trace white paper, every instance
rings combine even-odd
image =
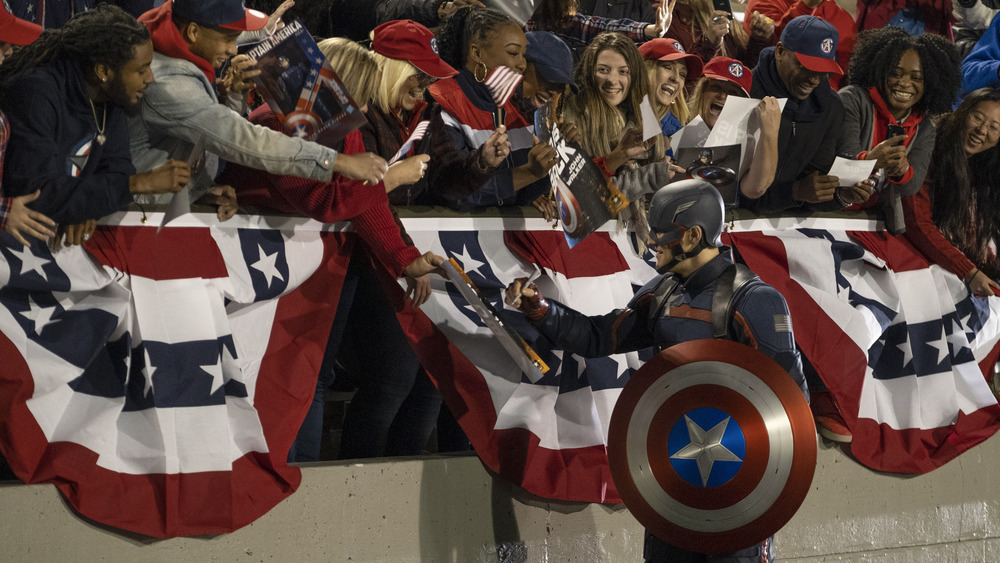
[[[728,96],[718,119],[704,146],[708,147],[715,146],[725,146],[744,142],[748,134],[750,118],[762,100],[735,96]],[[778,99],[779,111],[783,111],[787,98]],[[751,130],[751,135],[755,132]]]
[[[648,93],[643,99],[640,106],[642,122],[643,142],[662,133],[662,129],[660,123],[652,109]]]
[[[728,96],[717,120],[705,143],[705,147],[718,146],[723,146],[742,143],[746,136],[748,120],[754,109],[760,104],[760,100],[735,96]]]
[[[837,156],[830,170],[827,175],[839,177],[839,186],[852,186],[860,182],[869,178],[876,164],[877,160],[859,160],[847,159]]]
[[[689,123],[674,134],[671,138],[671,146],[676,148],[697,147],[703,146],[711,131],[700,116],[695,116]]]
[[[190,201],[190,185],[187,185],[179,191],[175,193],[168,206],[164,214],[163,219],[156,232],[159,233],[161,229],[174,219],[187,214],[191,212]]]
[[[192,149],[187,161],[190,168],[190,180],[182,189],[174,194],[158,228],[157,233],[172,220],[191,212],[190,202],[192,181],[205,169],[208,158],[204,145],[204,139],[200,138]]]

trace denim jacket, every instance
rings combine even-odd
[[[281,175],[292,175],[313,180],[330,181],[337,152],[333,149],[251,124],[246,118],[219,102],[213,86],[203,72],[191,62],[156,52],[152,64],[155,81],[147,87],[139,108],[129,119],[132,159],[138,171],[149,171],[171,158],[186,159],[190,150],[200,138],[204,139],[205,150],[223,160]],[[196,197],[210,186],[217,172],[217,166],[208,166],[203,175],[192,179],[192,197]],[[170,201],[168,193],[162,201]]]

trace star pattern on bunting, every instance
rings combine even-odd
[[[272,281],[276,278],[281,281],[285,281],[285,279],[281,274],[277,267],[276,262],[279,256],[279,252],[275,252],[271,254],[267,254],[262,247],[258,244],[259,260],[250,266],[265,275],[267,287],[270,288]]]
[[[47,258],[38,256],[33,253],[31,247],[24,247],[23,251],[12,248],[8,250],[22,263],[18,275],[22,276],[29,272],[35,272],[44,280],[48,281],[48,277],[43,267],[52,261]]]
[[[28,298],[29,310],[21,313],[22,316],[30,320],[34,323],[34,332],[40,335],[44,327],[53,322],[52,319],[57,310],[56,306],[43,307],[36,302],[33,296],[29,295]]]

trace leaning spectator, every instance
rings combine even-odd
[[[267,16],[259,12],[244,9],[241,0],[169,0],[161,6],[144,14],[140,19],[149,29],[155,51],[152,68],[158,80],[149,89],[137,113],[130,118],[132,156],[138,169],[149,169],[163,161],[181,144],[191,147],[203,138],[206,150],[227,162],[246,165],[277,174],[288,174],[315,180],[329,181],[334,172],[374,184],[380,182],[386,166],[384,160],[373,154],[339,155],[332,149],[251,124],[239,113],[219,103],[215,88],[216,70],[232,58],[236,76],[229,90],[230,101],[243,96],[252,84],[249,79],[260,72],[247,69],[250,63],[244,54],[236,58],[236,39],[242,31],[259,29],[267,23]],[[199,196],[212,185],[216,170],[209,165],[200,177],[192,179],[192,196]],[[231,190],[212,189],[223,204],[233,204]]]
[[[748,97],[753,78],[752,72],[735,59],[724,57],[715,57],[704,68],[704,75],[696,85],[691,98],[691,112],[700,116],[709,129],[714,127],[729,96]],[[760,136],[754,149],[752,162],[738,182],[741,201],[753,200],[762,196],[773,182],[777,165],[778,134],[781,114],[777,100],[772,96],[765,96],[754,110],[760,127]]]
[[[779,158],[775,180],[762,197],[746,203],[748,207],[759,212],[776,212],[811,205],[826,209],[838,209],[843,206],[834,201],[834,193],[844,193],[861,201],[867,199],[867,193],[853,196],[854,187],[839,188],[839,178],[827,174],[834,162],[840,143],[840,129],[844,114],[843,104],[829,85],[829,74],[843,74],[836,60],[837,32],[833,25],[815,16],[799,16],[787,25],[777,46],[763,50],[758,65],[754,69],[750,98],[769,96],[788,99],[782,112],[778,150]]]
[[[926,182],[916,194],[903,199],[907,228],[905,236],[928,258],[965,281],[973,295],[983,297],[1000,293],[996,280],[1000,277],[1000,266],[993,245],[1000,237],[1000,162],[1000,92],[991,88],[982,88],[969,94],[954,112],[942,116],[938,121],[937,138]]]
[[[450,17],[437,36],[441,59],[459,71],[455,77],[438,81],[430,86],[429,90],[434,100],[442,106],[446,131],[455,147],[464,157],[478,150],[484,151],[484,161],[494,161],[496,151],[510,150],[509,158],[496,169],[488,171],[491,178],[467,198],[455,203],[439,196],[442,202],[457,208],[516,204],[528,205],[549,190],[548,171],[559,160],[553,148],[533,138],[533,129],[509,99],[499,113],[496,102],[484,81],[497,67],[504,66],[522,75],[526,65],[525,57],[526,37],[517,24],[501,12],[488,8],[464,7]],[[504,126],[510,146],[506,148],[496,133],[503,133]],[[497,122],[500,114],[504,115],[503,123]],[[430,183],[432,190],[437,186],[432,178]]]
[[[341,292],[337,313],[320,370],[315,397],[303,423],[290,456],[293,461],[318,461],[320,452],[325,391],[334,381],[333,365],[342,347],[364,355],[369,372],[362,383],[357,405],[352,407],[351,430],[345,429],[344,454],[350,457],[369,457],[385,455],[417,455],[427,440],[441,401],[429,381],[421,382],[412,403],[423,405],[429,413],[421,420],[406,420],[392,441],[388,431],[403,401],[414,387],[419,373],[426,379],[380,286],[373,264],[373,258],[394,276],[407,276],[415,304],[419,306],[430,295],[426,274],[438,267],[443,259],[429,252],[422,255],[413,245],[390,208],[383,185],[366,186],[359,180],[347,179],[336,173],[330,183],[265,173],[246,166],[230,164],[218,179],[235,187],[241,203],[272,211],[303,214],[321,222],[351,221],[363,244],[355,247]],[[354,100],[366,109],[379,83],[379,67],[372,53],[350,40],[336,38],[320,42],[320,48]],[[270,107],[262,106],[252,113],[249,121],[277,132],[283,131],[280,121]],[[352,131],[338,148],[342,156],[364,151],[361,131]],[[341,344],[355,332],[365,337],[347,348]]]
[[[662,132],[665,138],[670,137],[684,126],[691,117],[685,98],[685,91],[688,84],[693,84],[702,76],[703,64],[699,57],[685,52],[682,45],[672,38],[659,38],[649,41],[638,48],[644,59],[644,64],[651,90],[650,103],[654,113],[660,121]],[[672,154],[668,148],[667,155]]]
[[[889,229],[898,233],[904,224],[899,199],[914,194],[923,185],[934,145],[934,124],[928,117],[950,110],[960,81],[957,50],[946,38],[931,34],[911,36],[899,28],[887,27],[861,33],[848,73],[850,85],[838,92],[845,109],[842,152],[845,157],[876,161],[877,181],[873,195],[864,202],[850,207],[864,209],[880,203],[885,212]],[[890,127],[901,133],[895,135],[887,134]]]
[[[41,190],[31,207],[61,224],[70,243],[77,243],[93,230],[93,223],[81,224],[116,212],[131,201],[131,192],[158,193],[177,191],[184,185],[179,179],[180,166],[169,163],[150,173],[136,175],[129,157],[125,109],[136,105],[153,78],[150,68],[152,48],[147,30],[119,8],[105,5],[78,15],[61,28],[44,32],[38,40],[11,56],[0,69],[0,89],[3,93],[2,105],[10,121],[11,137],[5,156],[5,194],[14,196]]]

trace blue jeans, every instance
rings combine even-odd
[[[358,244],[353,255],[345,277],[336,315],[319,375],[315,397],[290,454],[293,461],[318,461],[322,438],[324,394],[334,381],[333,365],[338,357],[358,375],[358,388],[348,407],[343,428],[340,459],[394,455],[419,455],[435,425],[442,398],[422,369],[384,293],[367,252]]]

